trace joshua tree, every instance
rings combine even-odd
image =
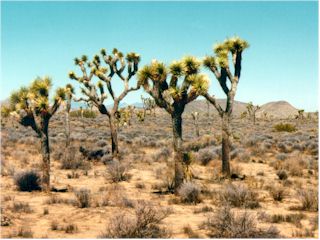
[[[140,111],[136,112],[136,115],[139,121],[140,122],[144,122],[145,118],[144,111],[142,110],[138,110]]]
[[[144,87],[145,91],[151,95],[158,106],[166,110],[171,115],[173,130],[173,140],[175,172],[174,180],[175,192],[183,182],[185,176],[184,171],[182,144],[182,117],[186,104],[196,99],[200,95],[205,93],[208,88],[208,80],[207,76],[203,74],[199,74],[199,69],[201,64],[195,57],[186,57],[179,61],[173,62],[168,68],[162,63],[155,60],[149,65],[143,67],[138,74],[139,83]]]
[[[301,120],[303,120],[305,118],[304,115],[304,109],[300,109],[299,111],[298,109],[298,116],[297,114],[295,118]]]
[[[80,67],[82,74],[81,78],[73,72],[69,72],[69,77],[79,82],[82,86],[80,91],[87,97],[78,99],[75,101],[82,101],[93,104],[98,109],[100,113],[108,116],[111,134],[112,154],[116,158],[119,152],[118,145],[116,122],[116,114],[119,108],[119,104],[129,92],[138,90],[140,86],[130,87],[129,82],[138,70],[138,65],[141,57],[135,53],[128,53],[125,58],[124,55],[116,49],[113,49],[112,55],[108,55],[105,49],[101,49],[101,58],[99,55],[95,55],[92,61],[88,61],[87,56],[83,55],[80,59],[75,57],[75,64]],[[122,92],[119,96],[116,96],[112,86],[112,80],[116,77],[120,78],[124,84],[124,88]],[[104,103],[107,97],[106,88],[113,101],[113,107],[109,110]],[[99,80],[95,86],[93,79],[94,75]],[[106,64],[106,68],[102,66],[102,60]],[[124,71],[127,67],[127,73],[125,77]],[[89,74],[87,68],[90,68]]]
[[[71,105],[72,97],[74,93],[74,90],[71,84],[67,84],[66,87],[66,92],[65,111],[65,126],[66,144],[67,149],[70,145],[70,115]]]
[[[232,113],[233,109],[233,105],[238,83],[240,78],[241,69],[242,55],[243,50],[249,46],[247,42],[237,37],[232,38],[228,39],[223,42],[218,44],[214,47],[214,51],[217,56],[209,56],[205,57],[203,64],[209,69],[213,72],[227,98],[226,101],[226,106],[224,110],[217,102],[213,95],[209,95],[209,93],[205,93],[204,96],[217,110],[222,120],[222,173],[228,177],[230,176],[230,166],[229,162],[230,158],[230,138],[231,134],[230,125],[230,120]],[[234,70],[233,74],[229,65],[229,56],[230,52],[232,57],[232,63]],[[228,87],[228,82],[231,84]]]
[[[252,102],[249,102],[246,107],[247,109],[248,114],[249,116],[252,120],[255,126],[256,118],[256,113],[260,108],[260,106],[258,105],[254,106]]]
[[[206,100],[207,110],[207,116],[209,119],[210,115],[210,102]]]
[[[199,129],[199,113],[197,112],[193,112],[191,113],[194,123],[196,132],[196,136],[198,137],[200,136]]]
[[[61,104],[66,99],[66,92],[64,88],[58,88],[55,95],[53,104],[50,107],[49,100],[49,91],[52,85],[51,80],[47,77],[41,78],[37,77],[29,87],[22,87],[17,91],[12,93],[10,97],[10,110],[15,116],[21,125],[32,128],[41,140],[42,164],[43,175],[42,178],[42,189],[47,192],[50,191],[50,154],[48,130],[49,128],[49,122],[51,118],[56,112]]]
[[[151,115],[153,110],[154,116],[156,116],[155,110],[156,108],[156,104],[154,100],[150,98],[144,98],[141,94],[142,103],[143,103],[144,114],[146,117],[147,110],[148,112],[149,110]]]

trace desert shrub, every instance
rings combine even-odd
[[[15,237],[22,238],[33,238],[33,233],[31,229],[26,227],[20,227]]]
[[[50,196],[46,201],[45,200],[46,204],[63,204],[76,205],[77,203],[77,201],[73,199],[69,199],[59,198],[58,196],[54,195]]]
[[[155,161],[159,161],[163,160],[166,161],[169,157],[171,153],[171,152],[170,148],[166,147],[162,147],[157,153],[153,155],[154,162]]]
[[[280,153],[276,155],[276,159],[279,160],[281,160],[282,161],[287,159],[288,155],[284,153]]]
[[[86,208],[90,207],[91,201],[90,190],[83,188],[75,192],[75,195],[77,199],[78,207],[82,208]]]
[[[287,123],[280,123],[273,126],[273,127],[275,131],[280,132],[295,132],[297,130],[295,126],[291,124]]]
[[[84,109],[82,110],[83,112],[83,117],[86,118],[96,118],[97,115],[96,114],[94,111],[88,109]],[[81,117],[81,110],[75,110],[73,111],[70,112],[70,117]]]
[[[245,186],[243,185],[239,185],[229,184],[225,186],[225,188],[220,192],[219,197],[220,201],[223,205],[228,204],[234,207],[255,208],[259,207],[260,205],[258,201],[257,194],[258,193],[254,192]]]
[[[196,204],[200,202],[201,202],[200,196],[201,190],[199,186],[191,182],[187,182],[182,185],[178,191],[179,196],[181,197],[181,201],[185,203],[191,203]]]
[[[40,178],[39,174],[36,171],[32,170],[28,170],[30,171],[26,171],[15,174],[14,179],[15,185],[18,187],[19,191],[28,191],[41,190],[40,183]]]
[[[65,150],[65,151],[61,158],[61,169],[73,169],[73,170],[77,169],[81,169],[86,170],[90,168],[90,164],[84,160],[83,156],[80,155],[75,147],[70,147],[66,149]]]
[[[118,161],[118,160],[114,160],[109,163],[107,168],[108,176],[112,181],[112,182],[116,182],[125,181],[129,179],[129,175],[127,173],[127,165],[124,163]]]
[[[168,216],[169,212],[166,210],[161,209],[150,205],[145,202],[139,202],[136,206],[133,214],[131,215],[127,214],[123,212],[115,215],[111,218],[109,224],[105,233],[100,236],[102,238],[170,238],[170,233],[166,229],[159,226],[162,220]]]
[[[64,233],[70,234],[74,233],[78,231],[78,227],[74,224],[71,224],[73,223],[67,225],[62,229],[66,232]]]
[[[187,225],[183,227],[183,231],[188,237],[189,238],[196,239],[194,238],[199,238],[199,235],[193,231],[193,229],[189,226],[191,225]]]
[[[288,179],[288,175],[286,171],[284,170],[278,170],[277,173],[276,173],[280,180],[284,180]]]
[[[32,211],[31,207],[30,207],[29,203],[18,202],[14,202],[12,208],[12,212],[17,212],[22,213],[20,212],[27,213],[31,213]]]
[[[213,153],[212,150],[206,148],[204,149],[200,149],[197,155],[197,160],[202,164],[200,165],[204,165],[204,166],[208,164],[211,160],[216,158],[217,157],[216,154]]]
[[[285,188],[281,186],[272,186],[269,188],[269,192],[271,196],[273,199],[273,200],[277,201],[281,201],[287,196],[287,192]]]
[[[208,212],[212,212],[213,210],[213,208],[208,206],[205,206],[198,209],[195,209],[194,212],[195,214]]]
[[[256,219],[250,213],[246,212],[236,215],[231,211],[230,207],[226,206],[219,210],[213,215],[208,216],[207,220],[204,224],[204,227],[209,230],[209,237],[214,238],[280,238],[279,232],[276,228],[272,226],[266,229],[257,228],[256,223]]]
[[[301,189],[297,191],[298,197],[301,203],[301,210],[316,211],[318,211],[318,191],[314,189]]]
[[[120,207],[133,208],[134,206],[134,202],[126,197],[124,189],[121,185],[116,184],[112,184],[105,189],[106,190],[106,194],[104,195],[102,195],[101,201],[96,204],[99,206],[115,206]]]
[[[240,153],[239,156],[239,161],[242,162],[249,162],[250,160],[250,154],[246,153],[248,152],[242,152],[244,153]]]
[[[49,213],[49,209],[48,208],[44,208],[43,211],[43,215],[48,215]]]
[[[271,216],[269,221],[272,223],[278,223],[285,222],[292,223],[298,227],[302,226],[301,225],[301,221],[304,217],[305,219],[305,215],[301,213],[296,214],[296,213],[292,214],[289,214],[285,215],[279,214],[275,214]]]

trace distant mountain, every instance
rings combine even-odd
[[[289,103],[285,101],[277,101],[273,102],[270,102],[265,104],[261,106],[261,108],[257,113],[258,118],[260,116],[265,112],[266,112],[268,116],[272,116],[271,115],[277,118],[286,118],[290,116],[292,117],[298,114],[298,110]]]
[[[261,108],[257,113],[257,117],[263,116],[262,115],[265,111],[269,117],[271,115],[275,118],[286,118],[290,116],[292,117],[298,114],[298,110],[289,103],[285,101],[276,101],[274,102],[270,102],[265,104],[261,106]],[[196,100],[187,105],[185,110],[187,113],[191,113],[192,111],[196,111],[200,113],[206,113],[207,111],[207,105],[206,100]],[[240,116],[242,112],[246,111],[246,107],[247,103],[236,101],[234,102],[233,115],[236,116]],[[222,108],[225,108],[226,99],[217,99],[217,103],[221,105]],[[210,113],[216,115],[217,115],[217,112],[215,108],[210,104],[209,109]]]
[[[293,106],[289,103],[285,101],[276,101],[270,102],[265,104],[261,106],[261,108],[257,113],[257,117],[260,117],[265,111],[269,117],[272,115],[275,118],[283,118],[292,117],[298,114],[298,109]],[[197,100],[192,102],[186,106],[185,113],[190,113],[194,111],[201,113],[206,113],[208,106],[205,100]],[[233,116],[239,116],[242,112],[246,111],[246,107],[247,103],[238,101],[235,101],[234,104]],[[120,104],[120,108],[127,107],[125,106],[132,105],[138,108],[142,108],[144,104],[137,102],[130,104],[124,102]],[[72,102],[72,109],[79,109],[80,107],[87,108],[86,104],[82,102]],[[218,115],[216,110],[210,103],[209,108],[210,114]],[[223,109],[225,107],[225,99],[217,99],[217,103],[219,103]],[[9,103],[8,99],[0,101],[0,105],[5,105]],[[106,106],[111,109],[112,106],[111,104]]]

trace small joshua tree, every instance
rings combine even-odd
[[[295,116],[295,118],[300,120],[304,120],[305,116],[304,118],[304,109],[300,109],[299,111],[298,109],[298,115]]]
[[[49,98],[49,91],[52,85],[51,80],[47,77],[41,78],[37,77],[29,87],[22,87],[17,91],[12,93],[10,97],[10,110],[15,116],[21,125],[32,128],[37,134],[41,141],[42,163],[42,169],[43,173],[42,180],[42,189],[47,192],[50,191],[50,158],[49,137],[48,132],[50,119],[55,114],[59,107],[66,97],[66,90],[63,88],[58,88],[55,95],[53,104],[50,107]]]
[[[67,149],[70,145],[70,115],[71,105],[72,97],[74,93],[74,89],[71,84],[67,84],[65,90],[66,88],[66,93],[65,110],[65,126],[66,144]]]
[[[200,136],[199,129],[199,113],[197,112],[193,112],[191,113],[194,123],[196,132],[196,136],[198,137]]]
[[[247,108],[247,112],[249,116],[252,120],[255,125],[256,119],[256,113],[261,107],[258,105],[254,106],[252,102],[249,102],[246,107]]]
[[[233,105],[238,83],[240,78],[242,57],[242,53],[244,49],[248,48],[249,44],[245,41],[237,37],[235,37],[228,39],[221,43],[216,45],[214,49],[216,56],[209,56],[205,57],[203,64],[209,69],[213,72],[227,98],[226,101],[226,106],[224,110],[217,102],[213,95],[209,95],[209,93],[205,93],[204,96],[217,110],[222,120],[222,171],[225,176],[230,176],[230,138],[231,134],[230,127],[230,122],[233,109]],[[230,52],[232,57],[232,64],[234,69],[234,73],[231,73],[231,69],[229,65],[229,56]],[[231,84],[228,87],[227,81]]]
[[[98,109],[100,113],[108,116],[111,134],[112,153],[113,157],[117,157],[119,152],[118,143],[116,123],[116,115],[120,103],[129,92],[138,90],[140,86],[130,87],[129,82],[138,70],[138,65],[141,57],[135,53],[129,53],[124,57],[123,53],[113,48],[112,54],[108,55],[105,49],[101,49],[101,58],[99,55],[95,55],[92,61],[88,61],[87,56],[83,55],[80,59],[75,57],[75,64],[80,67],[82,74],[81,78],[73,72],[69,72],[69,77],[82,85],[81,91],[85,96],[85,98],[76,99],[76,101],[82,101],[93,104]],[[122,93],[117,97],[112,86],[112,80],[117,76],[123,82],[124,86]],[[113,107],[109,110],[104,103],[107,97],[106,88],[113,101]],[[93,76],[99,79],[96,85],[93,81]],[[102,66],[102,60],[106,64],[106,68]],[[124,76],[124,70],[127,69],[127,74]],[[90,68],[89,73],[87,68]]]
[[[152,114],[152,110],[155,117],[156,116],[155,109],[156,109],[156,105],[155,101],[151,98],[145,98],[142,96],[141,95],[142,103],[143,103],[144,115],[146,116],[147,111],[150,111],[150,114]]]
[[[182,146],[182,115],[187,104],[194,100],[200,95],[205,93],[208,88],[208,80],[207,76],[203,74],[199,74],[199,69],[201,64],[195,57],[186,57],[179,61],[173,62],[168,68],[162,63],[155,60],[149,65],[143,67],[138,74],[139,83],[144,87],[145,91],[151,95],[158,106],[166,110],[171,115],[173,130],[173,140],[174,156],[175,172],[174,181],[175,193],[185,179]]]

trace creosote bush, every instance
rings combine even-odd
[[[123,163],[122,163],[117,160],[113,160],[112,162],[108,163],[107,172],[108,170],[108,176],[111,178],[112,182],[116,182],[125,181],[129,179],[129,175],[127,173],[127,166]]]
[[[187,203],[191,203],[196,204],[200,202],[201,202],[201,200],[200,196],[201,190],[199,186],[191,182],[187,182],[182,185],[178,191],[178,193],[181,198],[182,202]]]
[[[92,118],[96,118],[97,115],[96,112],[88,109],[85,109],[81,110],[75,110],[70,112],[70,117],[77,117]]]
[[[31,171],[26,171],[18,173],[14,176],[15,185],[18,187],[19,191],[28,191],[41,190],[40,183],[41,180],[39,174],[33,170],[29,170]]]
[[[287,123],[281,123],[274,125],[274,127],[275,131],[280,132],[295,132],[297,130],[295,126],[291,124]]]
[[[260,205],[258,201],[258,197],[256,192],[254,192],[245,186],[243,185],[239,185],[229,184],[220,192],[219,199],[220,197],[220,202],[224,205],[228,204],[234,207],[238,207],[249,208],[251,209],[259,207]]]
[[[115,216],[111,217],[109,224],[105,233],[100,236],[102,238],[170,238],[170,232],[164,228],[159,226],[162,220],[168,216],[170,212],[168,210],[164,210],[151,205],[143,201],[139,201],[135,207],[133,214],[124,213],[124,212],[116,214]]]
[[[226,206],[217,211],[214,215],[210,215],[207,219],[208,220],[204,223],[204,227],[209,230],[209,237],[214,238],[280,238],[279,232],[276,227],[271,226],[265,229],[257,228],[256,224],[256,220],[253,215],[247,212],[242,213],[237,215],[233,213],[230,208],[230,207]]]

